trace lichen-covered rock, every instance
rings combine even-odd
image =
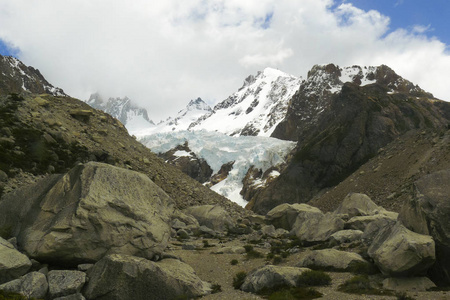
[[[393,276],[411,276],[424,274],[435,262],[435,244],[431,236],[424,235],[413,232],[404,227],[400,222],[392,227],[388,227],[378,233],[368,250],[368,254],[372,258],[383,274]]]
[[[182,212],[189,214],[196,218],[200,225],[205,226],[215,231],[219,231],[221,232],[226,231],[235,227],[235,222],[224,208],[218,205],[204,205],[200,206],[195,206],[187,208]]]
[[[52,298],[61,297],[79,293],[83,287],[86,281],[86,274],[80,271],[60,270],[52,270],[47,275],[49,287],[49,293]]]
[[[292,286],[297,286],[297,278],[304,272],[311,269],[305,268],[290,267],[280,266],[268,265],[259,268],[255,270],[248,274],[245,280],[240,289],[246,292],[256,293],[261,290],[265,288],[271,288],[277,286],[283,285]]]
[[[299,215],[304,219],[318,215],[323,213],[319,209],[306,204],[290,204],[284,203],[274,208],[267,213],[266,218],[267,223],[273,225],[277,228],[282,228],[289,231],[292,229]]]
[[[154,262],[138,257],[123,255],[110,255],[100,260],[88,273],[89,281],[84,293],[87,299],[110,300],[153,300],[175,299],[183,297],[189,299],[203,296],[211,292],[210,284],[201,280],[190,266],[176,259],[165,259],[158,262]]]
[[[25,274],[29,270],[32,265],[31,261],[29,260],[27,256],[21,253],[10,243],[4,239],[0,237],[0,283],[4,283],[17,278]]]
[[[166,246],[171,232],[169,223],[173,208],[171,198],[144,174],[100,163],[92,162],[77,166],[63,176],[54,176],[35,185],[26,187],[6,195],[0,203],[0,226],[11,226],[13,234],[29,256],[41,261],[62,263],[76,265],[87,262],[94,262],[111,253],[130,254],[150,258],[162,252]]]
[[[370,264],[357,253],[342,251],[334,249],[324,249],[322,250],[317,250],[309,251],[302,255],[299,262],[297,266],[302,267],[317,268],[322,269],[342,271],[349,271],[358,265],[368,265]]]
[[[45,275],[39,272],[31,272],[19,278],[6,283],[0,285],[0,290],[7,292],[17,293],[23,295],[29,299],[34,298],[38,299],[42,299],[46,296],[48,289],[48,284],[47,279]]]

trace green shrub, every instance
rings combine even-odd
[[[244,245],[244,248],[246,252],[247,256],[248,259],[257,258],[262,258],[263,256],[264,255],[260,252],[253,249],[255,248],[251,245]]]
[[[275,254],[271,252],[266,255],[266,259],[269,260],[273,259],[275,255]]]
[[[239,271],[241,272],[236,273],[235,277],[233,279],[233,286],[235,289],[239,289],[242,285],[244,282],[247,275],[248,274],[244,271]]]
[[[270,300],[288,300],[309,299],[314,299],[319,298],[323,295],[321,293],[313,289],[309,288],[293,287],[283,286],[280,286],[269,289],[264,289],[257,294],[259,294],[266,297]]]
[[[277,255],[276,254],[273,258],[273,264],[276,265],[282,262],[282,260],[281,256]]]
[[[322,271],[310,270],[302,273],[298,278],[298,282],[299,286],[323,286],[330,285],[331,283],[331,277],[326,273]]]
[[[365,275],[363,274],[369,275],[373,275],[379,273],[379,272],[378,268],[374,265],[370,263],[360,262],[356,262],[352,264],[351,263],[349,270],[352,273],[356,274],[360,274]]]
[[[249,244],[243,246],[246,252],[247,253],[253,250],[255,248],[251,245],[247,245]]]
[[[232,265],[237,265],[239,263],[237,259],[232,259],[230,263]]]
[[[212,288],[211,294],[213,294],[218,293],[222,291],[221,286],[222,285],[217,284],[213,284],[211,288]]]

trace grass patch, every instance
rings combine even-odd
[[[323,286],[330,285],[331,283],[331,277],[326,273],[322,271],[310,270],[302,273],[298,278],[298,285],[303,287],[314,286]]]
[[[289,300],[310,299],[314,299],[322,297],[321,293],[311,288],[295,287],[281,286],[277,286],[279,287],[274,287],[269,289],[265,289],[261,290],[258,294],[271,300]]]
[[[383,295],[392,295],[392,292],[381,289],[377,289],[372,287],[369,279],[367,275],[358,275],[348,280],[338,287],[339,291],[347,293],[354,294]]]
[[[247,275],[248,274],[244,271],[239,271],[241,272],[236,273],[235,277],[233,279],[233,287],[236,289],[240,289],[240,288],[244,282]]]
[[[244,250],[245,248],[246,254],[248,259],[260,258],[264,257],[262,253],[258,251],[254,250],[253,246],[251,245],[244,245]]]
[[[231,265],[236,265],[240,262],[236,259],[232,259],[230,262]]]
[[[274,256],[272,261],[274,265],[280,264],[283,260],[281,256],[277,255]]]
[[[405,292],[397,292],[398,293],[395,293],[396,298],[397,296],[397,300],[414,300],[416,299],[410,296]]]
[[[203,247],[206,248],[215,247],[215,245],[213,245],[209,244],[209,241],[207,240],[202,240],[203,244]]]
[[[35,298],[30,298],[30,299],[20,294],[8,292],[6,292],[2,290],[0,290],[0,300],[38,300]]]

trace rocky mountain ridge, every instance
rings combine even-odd
[[[67,96],[62,89],[53,86],[43,77],[39,70],[32,67],[24,65],[21,61],[14,57],[10,56],[0,56],[0,68],[1,72],[0,77],[0,95],[6,95],[12,93],[19,93],[28,92],[37,94],[46,93],[55,96]]]

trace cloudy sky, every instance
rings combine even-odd
[[[0,54],[12,54],[27,64],[39,69],[52,84],[62,88],[70,95],[86,100],[92,92],[98,91],[107,96],[128,96],[147,108],[152,119],[157,121],[175,113],[186,105],[190,99],[201,97],[212,105],[221,101],[240,87],[245,77],[267,67],[272,67],[297,76],[306,76],[308,70],[315,64],[334,63],[341,66],[354,65],[388,65],[401,75],[442,99],[450,100],[450,41],[449,26],[450,4],[448,0],[347,0],[169,0],[159,1],[137,0],[61,0],[0,0]]]

